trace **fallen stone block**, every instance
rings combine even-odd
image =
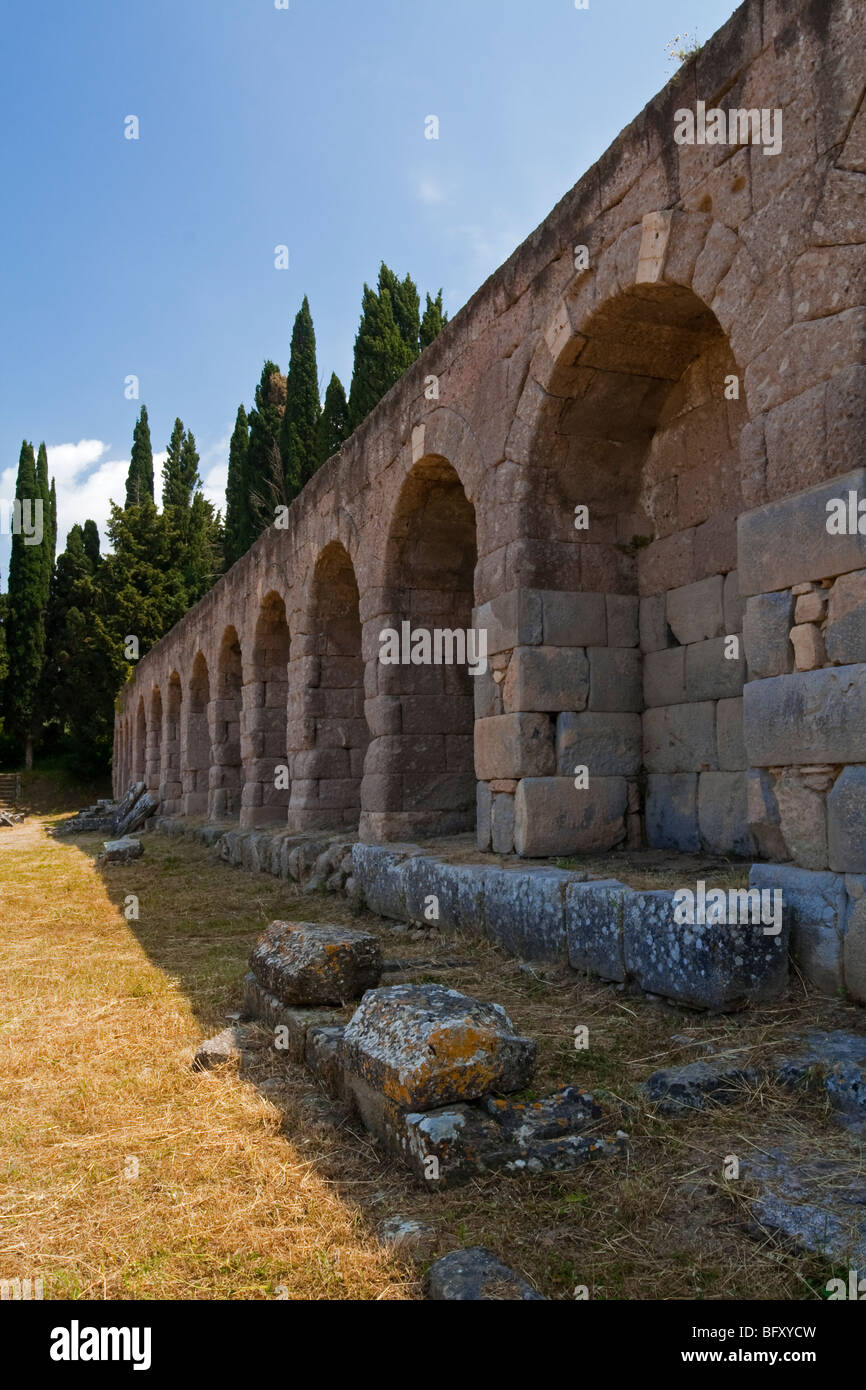
[[[536,1048],[534,1041],[518,1035],[501,1006],[481,1002],[437,984],[397,985],[368,991],[349,1023],[341,1043],[341,1057],[349,1085],[354,1078],[402,1110],[426,1110],[455,1101],[472,1100],[488,1092],[511,1092],[527,1086],[535,1070]]]
[[[399,1255],[422,1261],[428,1258],[435,1247],[437,1236],[435,1228],[420,1221],[399,1217],[392,1217],[381,1223],[377,1231],[378,1238],[382,1244],[390,1247]]]
[[[140,840],[126,836],[119,839],[104,842],[104,849],[100,858],[106,863],[118,863],[125,864],[143,856],[144,848]]]
[[[485,918],[485,885],[489,871],[485,866],[452,864],[420,854],[406,860],[402,872],[407,917],[411,920],[448,932],[458,931],[477,936],[483,934]]]
[[[804,1155],[779,1147],[742,1162],[740,1181],[759,1190],[750,1203],[751,1218],[760,1232],[769,1231],[793,1247],[819,1256],[835,1265],[849,1265],[859,1270],[866,1268],[866,1221],[862,1170],[858,1165]]]
[[[435,1261],[428,1271],[428,1299],[435,1301],[547,1301],[536,1290],[484,1247],[473,1247],[446,1255]]]
[[[824,1090],[839,1123],[857,1133],[866,1133],[866,1036],[840,1031],[809,1030],[799,1041],[802,1048],[792,1054],[777,1058],[775,1062],[775,1076],[778,1083],[790,1089],[805,1088],[818,1084]]]
[[[340,1044],[345,1030],[341,1025],[312,1025],[307,1028],[304,1061],[311,1072],[333,1096],[339,1096],[342,1092],[342,1070],[340,1056]]]
[[[154,793],[145,790],[136,800],[129,812],[121,819],[117,819],[116,828],[119,838],[128,835],[144,826],[146,820],[155,813],[158,808],[158,799]]]
[[[750,871],[749,888],[781,893],[783,920],[790,939],[793,958],[807,980],[821,992],[830,995],[836,994],[843,985],[843,930],[847,902],[844,877],[832,873],[811,871],[787,865],[771,864],[754,864]]]
[[[678,1067],[662,1069],[654,1073],[637,1089],[664,1115],[676,1115],[688,1111],[703,1110],[712,1105],[734,1104],[743,1099],[745,1090],[758,1081],[758,1073],[753,1069],[733,1066],[718,1056],[713,1062],[697,1061]]]
[[[260,985],[250,971],[245,977],[243,998],[245,1013],[276,1032],[274,1046],[290,1060],[297,1063],[305,1063],[307,1054],[307,1034],[311,1028],[327,1028],[339,1022],[339,1015],[333,1011],[313,1008],[298,1008],[284,1004]]]
[[[357,889],[371,912],[402,921],[407,915],[406,887],[404,869],[407,859],[422,852],[417,846],[387,846],[369,845],[358,842],[353,845],[353,875]]]
[[[195,1054],[192,1067],[196,1070],[203,1070],[235,1061],[240,1061],[243,1051],[244,1031],[233,1024],[200,1044]]]
[[[276,921],[265,930],[250,954],[250,967],[258,982],[284,1004],[338,1004],[359,997],[367,990],[374,988],[381,976],[382,960],[378,942],[371,934],[338,926]]]

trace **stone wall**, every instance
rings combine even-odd
[[[640,844],[756,856],[847,877],[866,874],[863,607],[865,561],[862,536],[832,537],[819,522],[826,497],[866,486],[862,471],[866,410],[862,248],[866,173],[866,12],[851,0],[749,0],[674,78],[455,318],[291,506],[287,529],[273,528],[141,662],[119,698],[114,763],[116,790],[144,778],[166,812],[302,831],[334,828],[373,842],[476,828],[481,847],[533,857]],[[381,632],[409,627],[486,630],[490,669],[472,677],[462,665],[382,665]],[[677,145],[674,113],[697,105],[782,111],[782,151],[769,155],[759,144]]]

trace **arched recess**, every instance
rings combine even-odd
[[[256,625],[253,648],[243,692],[242,745],[244,780],[241,822],[244,826],[286,824],[289,804],[287,734],[288,665],[290,658],[290,638],[284,599],[274,591],[269,591],[262,600]]]
[[[182,720],[181,731],[182,802],[184,815],[192,816],[205,815],[208,810],[208,794],[211,759],[211,743],[208,718],[210,699],[210,687],[207,663],[202,653],[198,652],[194,659],[184,708],[186,717]]]
[[[160,687],[154,684],[151,695],[150,714],[147,725],[145,764],[145,779],[148,789],[158,796],[160,783],[162,725],[162,713],[163,709]]]
[[[147,728],[147,722],[145,702],[142,694],[139,698],[135,713],[132,770],[132,780],[137,783],[145,780],[146,768]]]
[[[237,632],[231,624],[224,631],[218,655],[216,679],[209,712],[212,758],[209,782],[209,817],[214,820],[238,818],[240,812],[243,781],[240,735],[240,721],[242,702],[242,654]]]
[[[182,689],[179,674],[175,669],[170,676],[166,692],[162,738],[160,797],[160,807],[162,814],[171,815],[178,814],[182,809],[181,749]]]
[[[686,283],[637,281],[638,243],[633,238],[631,262],[621,248],[609,253],[619,270],[617,291],[599,300],[595,286],[585,280],[551,325],[532,367],[535,410],[527,466],[530,484],[524,504],[526,534],[536,542],[524,579],[543,621],[543,639],[536,651],[507,651],[492,713],[544,713],[550,721],[556,777],[518,784],[512,818],[516,851],[529,855],[612,847],[624,841],[687,851],[746,852],[746,774],[737,729],[744,674],[742,657],[726,658],[724,638],[741,631],[736,579],[736,520],[742,504],[739,438],[748,416],[742,381],[727,335],[710,305]],[[579,764],[589,766],[589,785],[579,805],[566,780]],[[601,736],[608,741],[601,766],[592,760]],[[500,788],[489,791],[494,823]],[[571,661],[569,682],[558,679]],[[730,733],[722,748],[722,720]]]
[[[367,687],[374,692],[367,704],[368,723],[374,734],[366,758],[362,802],[361,835],[370,840],[390,839],[410,834],[448,834],[474,827],[476,792],[473,760],[474,678],[469,671],[468,658],[477,652],[462,649],[472,625],[477,547],[475,511],[454,468],[443,456],[430,455],[416,462],[401,488],[388,533],[385,572],[386,611],[367,624],[364,649],[371,664]],[[387,629],[399,636],[400,661],[385,665],[383,635]]]
[[[290,670],[298,679],[289,696],[289,741],[292,784],[288,820],[291,829],[357,827],[360,811],[360,788],[369,736],[364,713],[364,672],[358,586],[350,555],[337,540],[322,550],[313,573],[303,646],[306,655],[292,662]]]

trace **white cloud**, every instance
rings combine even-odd
[[[423,203],[429,205],[435,205],[443,203],[447,200],[447,193],[440,183],[428,176],[420,178],[416,185],[416,196]]]

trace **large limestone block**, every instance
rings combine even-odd
[[[751,766],[761,767],[833,763],[866,763],[866,663],[779,676],[770,679],[747,683],[743,692],[744,736]]]
[[[536,645],[542,642],[542,596],[538,591],[530,589],[516,589],[503,594],[474,610],[473,627],[486,630],[488,656],[509,650],[519,645]]]
[[[646,711],[643,716],[644,762],[649,771],[663,773],[675,773],[717,769],[715,721],[715,706],[712,701],[693,704],[657,708]]]
[[[674,774],[650,774],[648,780],[646,806],[646,831],[648,843],[655,848],[672,849],[694,853],[699,850],[701,844],[698,817],[698,773],[678,773]]]
[[[382,959],[378,942],[372,934],[337,926],[280,921],[274,921],[262,934],[249,956],[251,970],[261,987],[286,1004],[336,1005],[358,997],[376,985],[381,977]]]
[[[725,637],[692,644],[686,648],[686,694],[689,702],[700,702],[709,700],[735,698],[741,694],[745,678],[745,661],[738,641],[736,656],[727,655],[728,645]]]
[[[771,861],[784,861],[790,857],[781,830],[780,815],[775,793],[774,780],[769,773],[759,769],[749,769],[747,776],[747,804],[749,828],[755,842],[758,854]]]
[[[644,657],[643,671],[644,693],[644,704],[648,709],[684,703],[686,699],[686,647],[681,646],[648,652]]]
[[[838,872],[853,874],[866,873],[866,765],[844,767],[827,797],[827,834],[830,868]],[[866,723],[866,709],[862,715]]]
[[[812,870],[824,870],[828,868],[827,815],[824,795],[805,784],[799,774],[794,769],[785,769],[776,780],[774,791],[779,813],[779,822],[788,856],[800,867]]]
[[[741,516],[738,521],[738,566],[741,594],[752,595],[782,589],[798,583],[829,577],[866,568],[866,536],[858,533],[835,535],[827,531],[828,503],[838,498],[847,501],[849,492],[855,492],[860,500],[866,498],[866,469],[859,468],[849,474],[837,477],[801,493],[765,505]]]
[[[632,892],[625,898],[624,933],[626,969],[643,990],[677,1000],[692,1007],[718,1011],[733,1010],[757,1001],[778,997],[787,979],[787,932],[784,925],[778,935],[765,935],[761,924],[711,923],[680,924],[675,921],[674,893],[666,891]],[[695,884],[682,884],[695,892]]]
[[[712,853],[750,856],[754,848],[748,825],[746,773],[742,772],[709,771],[700,773],[698,791],[698,820],[702,844]]]
[[[484,881],[484,921],[487,936],[512,954],[527,959],[556,959],[565,957],[565,893],[572,876],[563,870],[540,868],[489,869]]]
[[[604,645],[607,641],[607,621],[605,595],[600,593],[581,593],[550,591],[543,591],[541,595],[543,603],[544,645],[558,647],[584,647],[594,645]]]
[[[402,872],[405,895],[405,914],[411,921],[438,926],[441,931],[458,931],[477,936],[484,933],[485,883],[490,870],[485,866],[449,863],[420,853],[406,860]]]
[[[606,594],[605,598],[607,622],[607,645],[611,647],[637,647],[639,639],[639,598],[635,595]],[[595,645],[589,642],[585,645]]]
[[[511,713],[476,721],[474,726],[475,772],[481,781],[550,775],[555,769],[554,728],[551,718],[545,713]]]
[[[515,851],[525,857],[544,857],[611,849],[624,838],[627,785],[625,777],[590,777],[588,788],[580,790],[575,787],[573,777],[525,778],[519,783],[515,798]]]
[[[647,653],[664,650],[672,645],[673,639],[668,628],[666,616],[666,594],[659,593],[639,599],[639,626],[640,648],[643,653]]]
[[[580,710],[586,707],[589,691],[589,666],[584,649],[558,646],[520,647],[514,650],[503,686],[503,703],[507,713],[530,712],[558,712],[562,710]]]
[[[422,852],[417,846],[371,845],[356,842],[352,848],[353,874],[357,888],[370,911],[397,920],[404,919],[407,913],[405,871],[406,860]]]
[[[830,592],[828,620],[824,635],[827,655],[829,661],[844,664],[866,662],[866,569],[841,576],[837,579]]]
[[[743,725],[742,698],[721,699],[717,707],[716,716],[718,759],[720,769],[726,771],[743,771],[749,766],[743,738]]]
[[[832,873],[816,872],[780,864],[754,864],[750,872],[750,888],[781,892],[784,924],[790,935],[792,954],[803,975],[822,993],[834,996],[843,985],[842,951],[846,904],[844,877]]]
[[[590,668],[589,691],[589,709],[597,711],[640,712],[643,707],[641,656],[637,649],[621,647],[595,647],[588,650]]]
[[[844,982],[846,990],[850,996],[862,1004],[866,1004],[866,876],[848,876],[846,880],[847,898],[843,953]]]
[[[589,882],[572,881],[566,889],[565,910],[568,957],[571,967],[606,980],[622,982],[626,978],[623,934],[624,902],[628,889],[615,879]]]
[[[724,609],[724,578],[720,574],[697,582],[670,590],[667,595],[666,612],[667,623],[677,640],[684,645],[722,636],[725,632]]]
[[[586,711],[577,713],[567,712],[560,714],[557,720],[556,743],[557,767],[558,774],[564,777],[573,776],[576,765],[588,767],[590,776],[634,776],[639,770],[642,752],[642,724],[638,713]]]
[[[502,1006],[482,1002],[437,984],[417,985],[404,984],[368,991],[346,1028],[339,1050],[350,1087],[352,1077],[401,1110],[426,1110],[455,1101],[471,1101],[490,1092],[513,1092],[529,1085],[535,1069],[536,1047],[533,1041],[517,1034]]]
[[[793,670],[794,655],[790,640],[790,632],[794,619],[794,600],[789,592],[763,594],[746,599],[743,623],[743,642],[750,680],[763,679],[787,673]]]

